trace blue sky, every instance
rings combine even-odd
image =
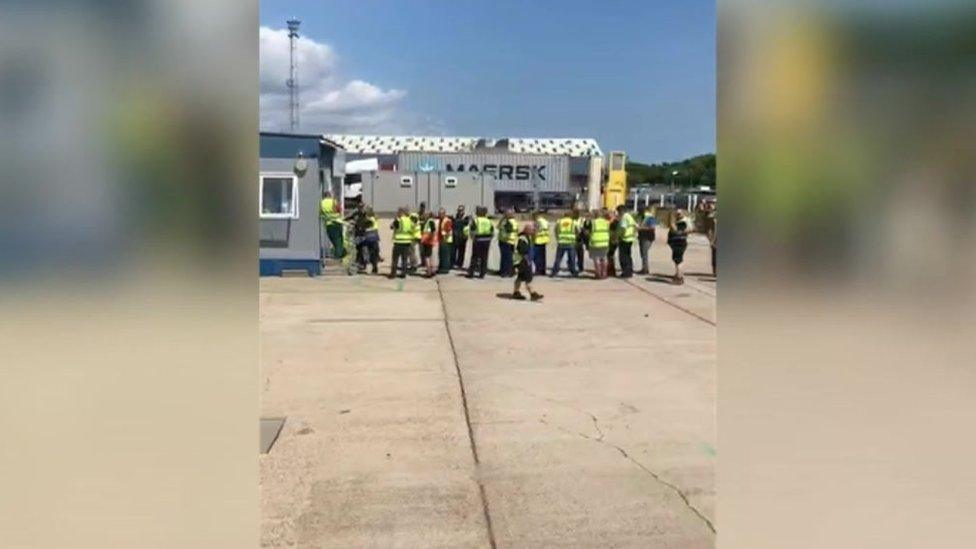
[[[292,15],[302,20],[302,34],[318,49],[301,70],[304,129],[332,133],[421,133],[501,137],[595,137],[605,150],[622,149],[637,161],[675,160],[715,150],[715,1],[683,0],[610,2],[493,0],[489,1],[267,0],[261,2],[261,26],[279,30]],[[286,68],[286,57],[276,57],[283,44],[262,33],[262,126],[280,125],[287,108],[266,80],[277,82]],[[277,61],[278,73],[264,70]]]

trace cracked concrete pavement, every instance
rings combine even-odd
[[[261,279],[262,415],[288,417],[272,452],[260,457],[264,547],[713,547],[715,538],[714,494],[715,428],[715,282],[696,273],[709,272],[707,243],[694,238],[687,253],[687,284],[673,287],[654,276],[602,281],[538,278],[538,289],[547,296],[543,303],[516,302],[495,296],[511,289],[510,281],[493,278],[470,281],[453,273],[434,280],[411,278],[404,282],[375,277],[342,277]],[[668,272],[669,251],[659,241],[654,248],[654,270]]]

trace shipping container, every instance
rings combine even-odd
[[[397,171],[447,175],[478,174],[491,181],[496,191],[517,192],[563,192],[568,193],[578,191],[570,184],[569,157],[564,155],[528,155],[503,152],[442,153],[403,152],[399,156]]]

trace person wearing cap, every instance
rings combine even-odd
[[[689,222],[683,210],[679,209],[676,213],[669,228],[668,237],[668,244],[672,251],[672,260],[675,266],[675,273],[673,277],[676,284],[684,284],[684,278],[680,268],[687,245],[687,235],[690,229]]]
[[[537,301],[543,299],[542,295],[534,291],[531,285],[534,275],[534,267],[529,260],[529,255],[533,247],[533,243],[535,235],[535,223],[526,223],[517,237],[513,252],[515,275],[515,280],[512,298],[518,300],[526,300],[525,296],[520,291],[521,285],[525,284],[526,288],[529,292],[531,301]]]

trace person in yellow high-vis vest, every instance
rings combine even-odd
[[[467,273],[467,278],[472,278],[477,271],[479,278],[484,278],[486,274],[489,250],[494,233],[494,227],[488,215],[487,208],[481,206],[477,206],[475,212],[475,217],[471,220],[469,232],[472,240],[472,254]]]
[[[535,211],[534,223],[533,250],[532,257],[535,268],[535,275],[545,276],[546,267],[547,247],[550,241],[550,234],[549,221],[546,219],[541,211]]]
[[[340,259],[345,256],[341,209],[338,203],[329,191],[326,191],[323,198],[320,203],[320,217],[325,227],[328,239],[331,244],[333,258]]]
[[[407,213],[407,209],[402,207],[397,210],[396,217],[390,226],[393,231],[393,246],[391,271],[389,277],[394,279],[399,264],[400,268],[400,278],[405,278],[409,269],[409,263],[410,249],[412,244],[414,231],[414,224],[411,218]]]
[[[514,248],[518,238],[518,224],[514,217],[514,213],[512,209],[507,209],[498,225],[500,260],[499,276],[506,278],[514,276]]]
[[[576,248],[578,236],[578,211],[574,211],[576,219],[570,214],[563,215],[557,222],[555,230],[557,242],[556,258],[551,271],[550,277],[554,277],[558,275],[563,256],[567,256],[568,269],[573,277],[578,277],[579,274],[576,255]]]
[[[590,225],[589,248],[590,256],[594,263],[595,275],[597,279],[603,279],[607,277],[608,268],[607,261],[607,255],[610,242],[610,213],[605,209],[601,211],[594,210]]]
[[[628,211],[624,205],[617,206],[618,220],[618,253],[621,271],[619,274],[620,278],[629,278],[633,276],[633,266],[632,251],[634,242],[637,236],[637,223],[633,215]]]

